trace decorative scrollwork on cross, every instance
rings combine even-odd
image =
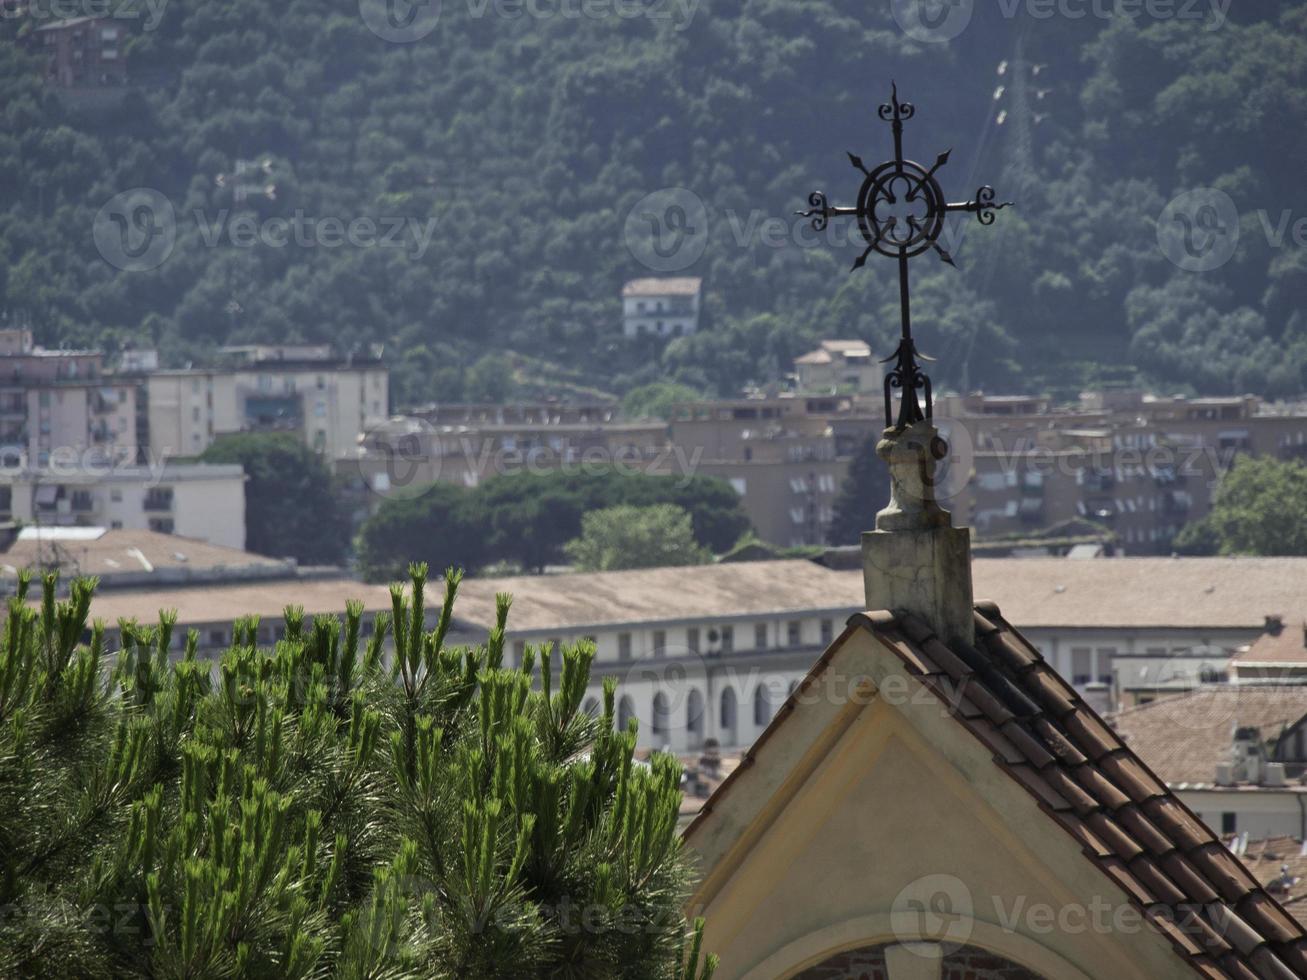
[[[974,213],[981,225],[993,224],[997,210],[1010,206],[1011,202],[996,203],[996,192],[988,185],[980,187],[971,201],[948,203],[935,174],[948,162],[951,151],[945,150],[928,169],[904,157],[902,145],[903,123],[915,115],[915,106],[899,100],[893,84],[891,101],[878,107],[879,118],[892,124],[895,158],[870,169],[853,152],[848,154],[851,164],[864,175],[855,206],[832,206],[824,192],[816,190],[808,196],[809,210],[796,213],[809,218],[815,231],[825,231],[832,217],[855,217],[865,248],[852,265],[853,271],[862,267],[873,252],[898,260],[903,331],[897,350],[881,363],[897,362],[885,379],[886,425],[902,429],[933,414],[930,380],[916,359],[931,360],[918,353],[911,335],[908,260],[933,249],[946,264],[955,265],[952,256],[939,242],[947,213],[954,211]],[[900,389],[900,408],[897,423],[893,421],[891,390]],[[919,390],[924,395],[924,412],[917,394]]]

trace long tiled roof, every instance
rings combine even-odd
[[[1278,739],[1285,730],[1307,715],[1307,689],[1290,687],[1210,686],[1121,711],[1110,717],[1113,727],[1124,742],[1149,763],[1156,774],[1172,787],[1213,785],[1218,764],[1229,762],[1236,728],[1256,728],[1263,743]]]
[[[849,630],[825,652],[733,774],[727,778],[687,830],[688,835],[753,761],[753,755],[780,727],[853,629],[866,629],[901,660],[906,670],[949,706],[952,716],[993,753],[993,761],[1036,799],[1040,808],[1080,845],[1084,854],[1123,890],[1198,974],[1212,978],[1282,980],[1307,975],[1307,935],[1227,848],[1164,784],[1001,615],[994,604],[979,604],[976,613],[977,647],[950,649],[919,618],[882,612],[858,613],[849,620]]]

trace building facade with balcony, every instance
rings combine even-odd
[[[78,466],[26,469],[0,469],[0,521],[13,521],[28,525],[53,526],[93,526],[114,529],[146,530],[177,535],[231,548],[245,548],[245,474],[240,464],[179,464],[170,462],[154,468],[131,466]]]
[[[362,435],[387,420],[389,409],[388,372],[378,357],[337,358],[319,349],[304,350],[260,347],[239,349],[240,362],[230,367],[156,371],[145,376],[150,452],[156,458],[198,455],[220,436],[243,432],[285,432],[295,436],[330,461],[353,454]]]

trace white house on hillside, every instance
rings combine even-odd
[[[623,288],[623,330],[626,337],[631,338],[647,333],[662,337],[674,337],[696,333],[698,328],[702,279],[695,277],[671,277],[667,278],[644,278],[628,281]]]

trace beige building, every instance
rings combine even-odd
[[[1168,554],[1180,528],[1207,515],[1222,475],[1240,453],[1287,459],[1307,455],[1307,415],[1302,406],[1272,409],[1249,397],[1183,399],[1146,396],[1138,392],[1086,393],[1074,409],[1054,410],[1045,397],[945,396],[936,405],[937,422],[952,450],[944,478],[950,507],[984,539],[1018,536],[1073,520],[1092,520],[1113,532],[1118,547],[1127,554]]]
[[[89,466],[78,463],[42,469],[0,469],[0,520],[47,526],[93,526],[114,529],[140,529],[192,538],[231,548],[245,548],[245,476],[241,465],[184,464],[168,463],[150,467],[124,466]]]
[[[618,421],[610,417],[592,421],[564,414],[515,412],[460,413],[461,421],[444,421],[455,414],[446,409],[431,412],[432,421],[420,414],[392,418],[368,431],[351,455],[337,459],[337,473],[361,491],[372,490],[369,510],[389,495],[410,492],[439,481],[472,487],[493,475],[524,471],[541,473],[559,470],[598,470],[615,466],[653,475],[690,476],[691,460],[680,458],[668,441],[666,423]]]
[[[96,463],[135,461],[137,454],[137,394],[135,384],[105,372],[102,351],[50,350],[34,345],[30,329],[9,328],[0,330],[0,450],[6,466],[49,465],[53,457]]]
[[[799,390],[806,393],[864,392],[879,392],[883,386],[884,370],[866,342],[859,340],[824,340],[819,347],[795,360],[796,378]]]
[[[852,400],[844,396],[787,396],[690,403],[674,406],[669,438],[687,458],[697,459],[696,472],[726,478],[741,496],[744,508],[760,538],[780,547],[825,544],[834,504],[852,459],[868,437],[879,431],[880,423],[871,413],[857,411]]]
[[[388,371],[379,360],[302,356],[304,350],[259,347],[237,351],[246,361],[233,367],[158,371],[145,376],[150,450],[154,458],[198,455],[222,435],[244,432],[289,432],[330,460],[354,454],[361,436],[383,422],[389,415]],[[306,353],[316,355],[322,352],[312,348]]]

